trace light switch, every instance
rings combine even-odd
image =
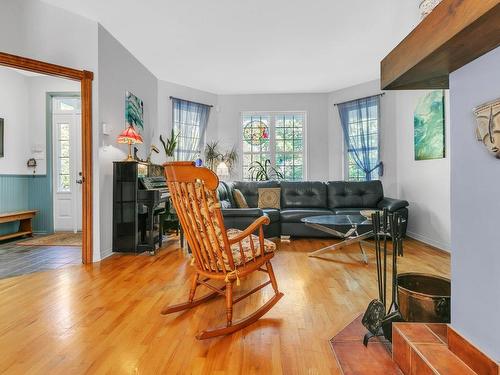
[[[102,125],[102,131],[103,135],[110,135],[112,131],[112,127],[108,124],[103,122]]]

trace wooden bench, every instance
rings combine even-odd
[[[18,221],[20,222],[19,229],[17,232],[4,235],[0,235],[0,241],[18,237],[26,236],[32,236],[32,220],[35,216],[38,210],[26,210],[28,211],[23,211],[4,213],[0,213],[0,224],[5,223]]]

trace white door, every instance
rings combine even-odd
[[[81,231],[82,225],[82,198],[81,175],[81,107],[79,97],[58,97],[52,99],[53,144],[54,212],[54,231]]]

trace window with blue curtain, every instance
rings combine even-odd
[[[339,112],[341,124],[344,136],[345,146],[345,161],[346,179],[350,181],[367,181],[378,179],[382,174],[382,163],[380,159],[379,134],[380,110],[380,95],[368,97],[337,104]]]
[[[175,134],[178,134],[178,141],[175,153],[176,160],[194,160],[199,152],[201,154],[204,144],[205,134],[208,122],[211,106],[199,103],[189,101],[177,98],[172,98],[172,121]]]

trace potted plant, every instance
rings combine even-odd
[[[207,143],[205,147],[205,165],[210,169],[215,172],[217,172],[217,166],[223,161],[227,166],[230,173],[232,171],[238,159],[238,152],[234,146],[230,151],[224,152],[220,150],[218,141],[213,141]]]
[[[172,128],[170,138],[167,138],[165,142],[161,134],[160,137],[159,137],[164,149],[167,160],[167,162],[169,161],[173,161],[174,159],[174,155],[175,149],[177,145],[178,135],[175,134],[173,129]]]
[[[258,161],[254,161],[250,166],[248,170],[250,172],[252,180],[261,181],[265,181],[273,179],[277,179],[280,180],[284,179],[284,175],[279,171],[275,168],[271,166],[271,161],[267,158],[264,163]]]

